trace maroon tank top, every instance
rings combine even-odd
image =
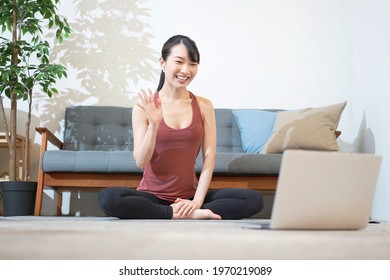
[[[173,202],[178,198],[188,199],[194,196],[198,182],[194,167],[203,137],[203,123],[200,109],[195,95],[189,93],[192,100],[192,122],[188,127],[181,129],[175,129],[168,127],[164,120],[161,121],[159,128],[157,132],[155,149],[151,159],[144,170],[143,177],[139,185],[138,190],[149,192],[161,199]],[[159,97],[158,92],[155,95],[155,101]]]

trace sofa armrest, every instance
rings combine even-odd
[[[45,127],[36,127],[35,130],[42,135],[42,149],[43,147],[45,151],[47,147],[47,141],[48,141],[57,147],[57,148],[62,149],[63,145],[63,142],[56,137],[50,130]]]

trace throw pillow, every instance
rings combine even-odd
[[[245,153],[258,153],[262,150],[263,146],[267,141],[271,135],[274,124],[276,117],[276,112],[272,112],[263,110],[249,109],[239,109],[237,110],[233,110],[234,115],[240,132],[243,149]]]
[[[335,133],[342,113],[346,105],[346,102],[337,104],[315,108],[309,108],[293,111],[286,111],[278,112],[272,134],[268,141],[264,146],[261,152],[264,153],[281,153],[287,149],[302,149],[313,150],[338,151],[339,149],[336,139],[336,135]]]

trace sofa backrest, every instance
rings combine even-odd
[[[77,150],[84,151],[88,150],[107,151],[133,151],[133,138],[131,118],[132,108],[109,106],[74,106],[66,108],[65,115],[64,145],[63,150]]]
[[[66,108],[65,115],[64,150],[79,150],[84,151],[88,150],[107,151],[132,151],[134,147],[133,144],[133,137],[131,117],[132,108],[127,107],[105,106],[74,106]],[[243,152],[240,132],[231,109],[215,109],[216,116],[217,136],[217,152]]]
[[[216,108],[215,110],[217,133],[217,152],[238,153],[244,152],[243,150],[239,128],[237,124],[234,116],[231,109],[224,109]]]

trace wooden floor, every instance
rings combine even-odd
[[[105,217],[60,217],[30,216],[28,217],[0,217],[0,259],[58,259],[62,260],[69,259],[112,259],[117,260],[142,259],[146,260],[157,259],[167,260],[176,259],[199,259],[292,260],[302,259],[319,260],[338,260],[342,259],[363,260],[379,259],[390,260],[390,223],[370,224],[366,229],[357,231],[284,231],[262,230],[257,227],[262,220],[256,219],[249,219],[237,221],[197,221],[145,220],[121,220]]]

